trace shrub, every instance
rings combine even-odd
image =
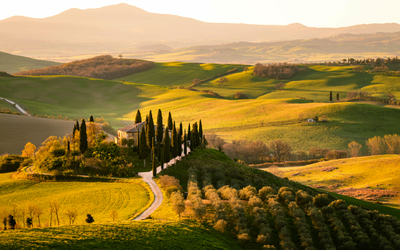
[[[236,92],[234,97],[237,99],[248,99],[248,96],[245,94],[241,92]]]
[[[175,187],[181,191],[183,191],[183,190],[180,184],[180,181],[174,177],[173,176],[163,175],[164,176],[160,176],[160,184],[163,189],[167,189],[169,187]]]
[[[0,159],[0,173],[13,172],[17,170],[20,166],[20,165],[25,159],[25,158],[18,155],[7,155],[5,156],[1,156]]]
[[[311,195],[310,195],[306,192],[302,190],[298,190],[300,191],[296,192],[296,203],[301,206],[304,206],[308,204],[313,201],[313,199]]]
[[[94,222],[94,219],[91,214],[87,214],[87,218],[85,220],[88,224],[89,222],[89,224]]]
[[[313,202],[317,207],[323,207],[329,205],[331,202],[326,194],[319,194],[315,196],[314,195]]]
[[[256,195],[257,193],[257,191],[255,187],[251,186],[248,186],[244,188],[239,191],[239,198],[243,200],[249,200],[251,197]]]
[[[262,187],[259,191],[259,196],[261,199],[261,200],[265,201],[267,200],[267,196],[271,194],[274,194],[275,193],[274,189],[268,186],[266,186]]]
[[[266,78],[277,79],[286,79],[290,78],[296,74],[301,71],[299,66],[295,65],[290,65],[286,63],[280,63],[268,64],[262,65],[264,64],[257,63],[254,68],[253,73],[254,75]],[[306,69],[301,69],[304,70]]]
[[[214,227],[214,229],[222,233],[223,233],[227,225],[227,222],[224,220],[221,219],[217,221],[213,227]]]
[[[173,209],[179,216],[180,218],[181,214],[185,209],[184,199],[182,193],[179,191],[172,193],[171,197],[171,201]]]

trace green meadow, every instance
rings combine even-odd
[[[69,219],[64,213],[70,209],[76,209],[78,213],[76,220],[76,224],[85,224],[86,214],[91,214],[96,222],[111,222],[110,213],[113,209],[117,211],[118,215],[118,221],[124,221],[132,218],[150,205],[153,199],[146,184],[140,180],[133,180],[122,182],[95,182],[76,181],[64,182],[42,182],[19,179],[10,179],[10,173],[0,174],[0,210],[4,209],[11,211],[13,204],[16,204],[19,209],[26,207],[30,204],[35,204],[42,208],[44,213],[41,217],[41,225],[49,225],[49,205],[51,201],[57,201],[60,205],[60,224],[63,225],[69,224]],[[34,218],[34,226],[38,221]]]
[[[22,56],[12,55],[7,53],[1,52],[0,53],[0,71],[4,71],[10,74],[14,73],[31,69],[37,69],[51,66],[55,65],[59,65],[60,63],[53,62],[51,61],[39,60]]]
[[[343,101],[348,91],[369,91],[373,96],[384,97],[388,89],[396,96],[400,96],[400,78],[353,71],[351,66],[332,66],[310,65],[308,70],[286,80],[267,79],[252,75],[252,67],[246,72],[242,70],[244,66],[232,65],[204,64],[171,62],[173,63],[157,63],[154,69],[112,81],[74,77],[56,76],[34,77],[0,78],[0,90],[3,96],[20,103],[34,114],[61,115],[71,118],[104,117],[115,129],[132,124],[135,117],[137,108],[141,110],[143,117],[152,109],[153,115],[160,108],[164,113],[164,119],[170,111],[175,121],[183,122],[185,129],[188,124],[202,119],[206,133],[216,133],[228,141],[240,139],[270,141],[278,138],[289,142],[294,150],[306,150],[314,146],[336,149],[346,149],[348,142],[355,141],[364,144],[367,139],[374,136],[397,133],[396,127],[400,111],[386,107],[361,103],[335,102],[329,104],[329,92],[332,91],[334,100],[337,92]],[[223,100],[202,92],[185,89],[174,89],[167,86],[189,86],[194,78],[204,79],[221,74],[236,67],[239,71],[226,76],[229,80],[223,87],[215,80],[208,81],[194,88],[200,90],[211,90],[223,96]],[[326,119],[328,123],[311,124],[304,121],[315,116]],[[244,92],[250,99],[238,100],[233,98],[236,92]],[[277,91],[273,86],[280,81],[286,82],[285,90]],[[299,97],[315,100],[310,102]]]
[[[218,233],[212,228],[207,227],[200,224],[191,224],[185,223],[148,220],[139,222],[131,222],[128,224],[105,224],[79,225],[45,228],[26,229],[15,231],[4,231],[0,233],[0,248],[3,249],[108,249],[210,249],[243,249],[238,246],[237,242],[228,236]]]

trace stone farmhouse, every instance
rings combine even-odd
[[[145,121],[143,121],[143,122],[132,125],[118,129],[117,130],[117,137],[114,137],[114,142],[119,145],[120,145],[121,140],[124,138],[128,140],[130,139],[134,139],[134,146],[137,146],[137,139],[138,133],[140,133],[144,127],[145,125]],[[154,126],[155,132],[157,127],[155,124]],[[171,135],[172,131],[170,129],[169,133],[171,137]],[[163,126],[163,132],[165,132],[165,128]],[[157,140],[156,137],[155,140]]]

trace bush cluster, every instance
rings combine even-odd
[[[292,77],[298,73],[299,72],[304,71],[307,69],[305,67],[301,68],[297,65],[293,65],[285,63],[276,63],[268,64],[262,65],[264,64],[257,63],[254,68],[253,73],[254,75],[266,78],[277,79],[287,79]]]
[[[118,78],[145,71],[154,67],[154,62],[140,60],[128,59],[121,60],[121,59],[114,58],[110,55],[104,55],[91,58],[55,66],[48,67],[41,69],[34,69],[17,73],[14,75],[66,75],[88,77],[109,80]]]

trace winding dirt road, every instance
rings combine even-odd
[[[154,195],[154,200],[150,207],[146,210],[140,215],[133,220],[142,220],[148,218],[162,203],[163,199],[163,195],[161,190],[158,185],[157,185],[153,179],[153,175],[152,171],[148,171],[150,172],[141,172],[137,175],[141,176],[144,182],[148,183]],[[165,164],[164,165],[164,169],[169,167],[173,165],[184,157],[185,157],[182,152],[182,155],[177,157],[173,159],[169,162]],[[157,173],[158,173],[162,172],[161,167],[161,166],[157,167]],[[187,152],[189,153],[191,148],[187,148]]]

